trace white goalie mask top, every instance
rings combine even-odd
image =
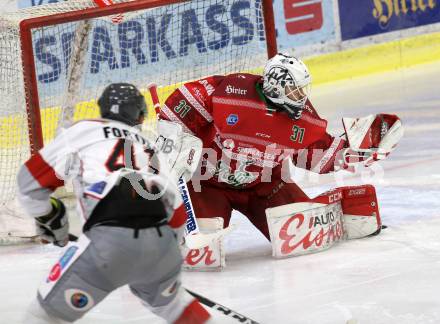
[[[299,119],[307,99],[310,93],[311,76],[305,64],[299,59],[287,54],[277,54],[266,63],[263,74],[263,94],[274,103],[284,108],[292,118]]]

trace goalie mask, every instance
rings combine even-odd
[[[267,62],[264,69],[263,76],[263,94],[278,107],[287,112],[290,118],[295,119],[299,119],[301,115],[310,92],[311,77],[307,68],[301,60],[287,54],[277,54]]]
[[[127,124],[133,126],[140,124],[142,122],[141,117],[146,115],[146,103],[144,97],[134,85],[126,83],[113,83],[106,87],[98,101],[98,105],[100,109],[101,117],[119,121]]]

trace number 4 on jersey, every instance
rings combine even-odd
[[[134,149],[131,141],[123,139],[119,139],[115,145],[110,155],[105,164],[108,171],[113,172],[125,167],[131,169],[140,170],[136,165],[134,154]]]

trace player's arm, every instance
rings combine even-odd
[[[304,168],[316,173],[322,174],[335,171],[341,166],[339,161],[341,152],[347,147],[347,142],[345,138],[341,137],[336,137],[326,133],[319,140],[311,144],[304,150],[300,150],[296,157],[296,165]]]
[[[41,150],[28,159],[20,169],[17,175],[18,199],[21,205],[29,216],[35,218],[36,222],[37,232],[44,240],[52,242],[56,245],[63,246],[68,243],[68,222],[64,205],[61,201],[51,196],[54,191],[59,187],[64,185],[64,175],[59,170],[65,170],[66,154],[65,140],[64,136],[59,136]]]
[[[213,120],[212,113],[211,96],[221,77],[214,76],[208,78],[186,83],[175,90],[166,100],[162,107],[159,115],[161,119],[165,119],[180,124],[185,132],[195,135],[202,138],[205,133],[208,126]]]

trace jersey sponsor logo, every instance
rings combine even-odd
[[[247,94],[247,90],[245,89],[237,88],[232,85],[227,85],[225,91],[228,94],[232,94],[245,95]]]
[[[72,258],[77,250],[78,250],[78,247],[76,246],[72,246],[70,247],[69,247],[61,258],[59,262],[63,270],[66,266]]]
[[[263,133],[260,133],[258,132],[254,134],[257,136],[266,138],[270,138],[271,136],[267,134]]]
[[[197,226],[193,209],[189,195],[189,194],[186,189],[186,185],[183,179],[181,177],[178,184],[178,188],[180,192],[187,216],[186,227],[186,233],[189,234],[193,232],[197,229]]]
[[[389,126],[387,122],[383,121],[381,124],[380,137],[382,140],[388,131],[389,129]]]
[[[194,160],[195,149],[191,149],[188,156],[187,163],[190,167],[191,166]]]
[[[86,191],[95,192],[93,193],[102,194],[108,182],[102,181],[93,184],[86,189]]]
[[[87,311],[93,307],[95,303],[93,298],[90,294],[83,290],[79,289],[67,289],[64,294],[65,300],[68,306],[72,309],[76,311],[80,311],[83,312]]]
[[[361,196],[366,194],[366,188],[359,188],[357,189],[350,189],[348,193],[349,198],[350,197],[355,196]]]
[[[83,308],[88,304],[88,300],[87,296],[81,293],[76,293],[71,296],[71,303],[74,307],[79,308]]]
[[[165,297],[169,297],[173,295],[177,290],[177,286],[178,288],[179,283],[178,281],[174,281],[172,284],[162,291],[161,295]]]
[[[46,281],[46,282],[55,281],[59,279],[63,270],[67,266],[69,262],[73,257],[75,253],[78,249],[78,247],[74,246],[70,246],[65,252],[58,262],[58,263],[54,265]]]
[[[49,276],[38,289],[40,295],[44,299],[49,295],[52,290],[57,284],[57,280],[62,276],[64,272],[68,270],[70,266],[74,264],[75,260],[77,260],[81,255],[87,248],[90,243],[90,241],[86,235],[80,235],[78,242],[70,246],[65,252],[63,256],[57,264],[57,265],[53,267],[53,273],[51,277],[54,281],[49,280]]]
[[[342,192],[337,192],[333,194],[331,194],[327,197],[329,197],[329,203],[332,203],[342,200],[343,197]]]
[[[161,147],[160,148],[160,151],[166,154],[168,154],[172,152],[175,145],[174,140],[170,138],[167,138],[160,134],[156,141],[157,146]]]
[[[258,149],[253,147],[238,147],[237,149],[240,155],[246,155],[247,158],[249,162],[247,163],[251,162],[255,164],[266,162],[274,161],[276,157],[277,156],[272,153],[266,152],[262,152]]]
[[[201,79],[203,80],[199,80],[198,82],[203,85],[205,89],[207,92],[208,96],[210,96],[215,90],[214,86],[209,83],[206,79]]]
[[[234,114],[230,114],[227,118],[226,121],[228,125],[232,126],[236,124],[237,124],[238,120],[239,120],[238,115]]]
[[[233,140],[231,139],[225,139],[222,144],[223,148],[230,150],[232,150],[235,146],[235,144]]]
[[[47,280],[47,282],[52,281],[54,281],[58,280],[61,274],[61,267],[59,263],[56,263],[51,270]]]
[[[255,181],[258,177],[258,172],[248,172],[246,169],[247,166],[253,163],[252,161],[237,161],[237,165],[236,170],[232,172],[228,164],[220,160],[217,164],[217,168],[214,174],[218,179],[219,182],[224,182],[232,186],[237,187],[242,187],[246,185]]]
[[[313,113],[313,111],[308,104],[305,104],[304,107],[304,109],[310,113]]]
[[[201,102],[205,102],[206,99],[204,95],[199,89],[200,88],[194,87],[196,88],[192,88],[192,92],[195,97]]]

